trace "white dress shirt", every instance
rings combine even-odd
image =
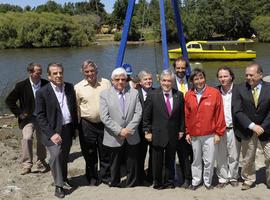
[[[51,82],[51,85],[57,98],[62,114],[62,125],[64,125],[72,122],[72,120],[70,112],[68,107],[66,95],[64,91],[65,87],[64,83],[62,87],[63,88],[59,88],[59,87],[55,85]]]

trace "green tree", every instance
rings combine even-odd
[[[23,10],[20,6],[7,4],[0,4],[0,13],[5,13],[10,11],[15,12],[22,12]]]
[[[251,25],[252,27],[255,31],[259,40],[259,41],[264,42],[270,42],[270,16],[257,16],[256,18],[252,20]]]

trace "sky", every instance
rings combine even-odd
[[[22,7],[23,9],[26,5],[30,5],[31,7],[35,7],[39,5],[44,4],[48,1],[46,0],[0,0],[0,3],[5,3],[14,5],[18,5]],[[105,8],[106,12],[111,13],[113,9],[113,7],[115,0],[101,0],[101,1],[105,6]],[[86,0],[53,0],[58,3],[63,4],[66,2],[71,2],[75,3],[76,2],[81,2]]]

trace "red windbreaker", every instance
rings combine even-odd
[[[212,87],[206,85],[205,91],[203,93],[200,100],[199,105],[197,102],[196,94],[194,90],[190,90],[186,93],[185,98],[185,116],[186,130],[186,134],[190,134],[192,136],[203,136],[213,134],[218,134],[220,137],[224,134],[226,127],[222,97],[219,91]]]

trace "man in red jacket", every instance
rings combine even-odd
[[[185,110],[186,132],[186,141],[192,145],[193,153],[193,161],[191,169],[192,171],[192,185],[188,188],[195,191],[202,182],[202,167],[204,166],[203,173],[203,180],[204,184],[207,189],[212,189],[212,179],[214,166],[215,156],[215,144],[219,143],[220,137],[224,134],[226,127],[222,99],[220,92],[216,89],[206,85],[205,72],[201,69],[196,68],[191,72],[190,80],[193,85],[193,89],[187,92],[185,96]],[[202,166],[202,159],[204,163]]]

